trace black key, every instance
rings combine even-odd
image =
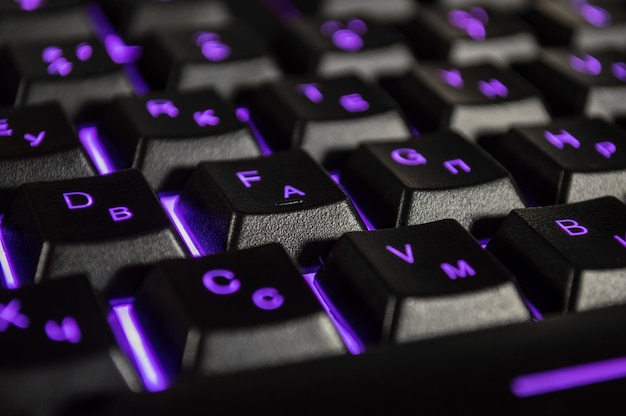
[[[363,16],[373,17],[387,21],[400,21],[415,13],[418,9],[418,5],[416,1],[410,0],[386,0],[384,3],[377,0],[320,0],[316,1],[304,0],[293,0],[291,1],[302,13],[330,17]]]
[[[133,169],[108,175],[48,182],[36,182],[23,185],[2,219],[2,236],[15,273],[14,280],[21,283],[36,282],[58,278],[69,274],[82,273],[87,275],[94,287],[113,296],[127,296],[142,277],[142,273],[152,262],[167,258],[181,258],[185,256],[184,246],[160,205],[158,200],[140,173]]]
[[[156,30],[143,43],[143,54],[139,62],[143,74],[155,89],[169,89],[190,90],[202,87],[212,87],[228,97],[240,88],[253,86],[279,76],[281,72],[274,60],[270,47],[263,37],[252,28],[241,22],[218,25],[207,25],[191,28],[166,29]]]
[[[292,258],[305,268],[313,267],[319,264],[319,257],[325,255],[333,241],[345,232],[363,230],[364,226],[345,194],[327,173],[307,154],[299,149],[275,154],[269,157],[216,162],[203,162],[198,165],[181,194],[177,210],[193,231],[203,254],[253,247],[273,242],[281,243]]]
[[[562,313],[609,306],[626,302],[624,270],[626,266],[626,205],[614,197],[604,197],[577,203],[513,210],[489,242],[487,248],[510,270],[515,274],[525,295],[544,314]]]
[[[0,58],[0,85],[5,90],[9,100],[15,105],[35,104],[55,100],[60,102],[65,112],[71,120],[91,118],[100,103],[118,95],[129,95],[133,93],[132,85],[119,66],[113,62],[102,45],[94,38],[81,38],[77,39],[57,41],[15,42],[7,45]]]
[[[393,344],[521,321],[530,319],[530,314],[519,294],[511,274],[488,253],[480,245],[460,224],[453,220],[442,220],[426,224],[384,230],[347,233],[339,239],[315,276],[315,284],[326,297],[366,349],[382,344]]]
[[[173,380],[177,376],[201,375],[205,376],[308,360],[322,356],[347,353],[346,347],[327,314],[294,264],[280,245],[277,243],[200,258],[161,262],[153,268],[137,298],[135,309],[161,357]]]
[[[392,24],[370,19],[355,17],[340,19],[329,19],[309,17],[285,23],[285,31],[278,37],[277,44],[278,56],[285,71],[291,73],[305,73],[329,76],[346,73],[357,73],[363,77],[374,78],[381,75],[406,71],[414,65],[415,59],[404,38]]]
[[[469,142],[454,133],[441,132],[429,134],[406,141],[381,143],[371,142],[360,146],[347,161],[342,172],[341,181],[357,204],[377,228],[385,228],[419,224],[446,218],[453,218],[477,235],[487,236],[496,224],[514,208],[521,208],[525,206],[508,172],[475,144]]]
[[[400,76],[387,77],[380,81],[383,86],[402,107],[409,118],[419,130],[450,129],[460,133],[471,139],[482,134],[505,133],[512,125],[525,124],[549,121],[550,115],[546,109],[540,94],[526,81],[510,69],[500,68],[487,64],[462,67],[456,67],[444,62],[430,62],[417,64],[412,72]]]
[[[116,30],[124,38],[134,42],[155,29],[166,27],[196,26],[208,24],[220,24],[231,20],[233,16],[226,1],[222,0],[187,0],[165,1],[143,0],[101,0],[99,3]]]
[[[329,407],[339,412],[402,414],[419,402],[419,408],[430,414],[463,415],[473,411],[492,415],[575,414],[595,414],[600,407],[603,413],[620,414],[623,410],[623,392],[626,387],[626,380],[623,376],[624,354],[626,347],[626,305],[558,317],[537,323],[528,322],[468,333],[380,348],[358,356],[344,355],[297,364],[192,381],[155,394],[127,394],[114,397],[102,407],[82,410],[81,416],[134,416],[138,414],[163,415],[188,414],[248,414],[271,407],[273,415],[293,415],[295,403],[307,403],[298,414],[315,415],[327,412]],[[454,395],[451,399],[451,382]]]
[[[550,107],[551,112],[556,116],[583,114],[590,117],[599,117],[611,119],[617,116],[626,114],[626,53],[615,50],[607,50],[593,54],[583,53],[561,48],[545,48],[539,59],[528,64],[520,65],[519,71],[542,91]]]
[[[58,104],[54,103],[0,109],[0,192],[0,206],[3,213],[20,184],[28,182],[65,179],[97,175],[96,170],[86,153],[74,130]]]
[[[235,108],[228,102],[212,90],[197,90],[192,92],[183,93],[169,92],[155,92],[137,97],[119,98],[110,104],[98,124],[98,133],[115,169],[134,168],[140,169],[151,186],[158,191],[181,189],[194,166],[202,160],[222,160],[257,156],[261,154],[259,147],[247,125],[237,118]]]
[[[0,5],[0,43],[29,40],[49,41],[51,39],[63,39],[90,36],[92,32],[91,24],[82,0],[1,0]]]
[[[533,26],[542,43],[546,45],[557,46],[568,46],[587,51],[601,50],[610,47],[626,47],[626,6],[622,0],[551,0],[552,1],[535,1],[526,18]]]
[[[4,414],[10,415],[25,414],[55,414],[70,402],[94,400],[110,393],[141,389],[139,378],[117,344],[107,320],[108,309],[84,276],[74,276],[34,285],[28,285],[20,289],[0,291],[0,337],[3,353],[0,358],[0,396]]]
[[[574,202],[609,195],[613,195],[621,199],[626,199],[626,131],[604,120],[575,117],[577,118],[558,119],[548,124],[534,126],[514,128],[508,134],[479,141],[487,149],[511,172],[530,205],[547,205]]]
[[[495,10],[514,11],[524,11],[532,4],[533,0],[420,0],[426,4],[430,4],[435,3],[445,7],[468,8],[475,6],[487,7]]]
[[[513,13],[474,6],[465,8],[441,7],[423,7],[415,18],[402,25],[403,31],[407,36],[419,59],[435,59],[447,61],[454,65],[465,65],[481,63],[491,63],[505,65],[513,62],[528,61],[536,57],[541,49],[530,27]]]
[[[270,147],[277,151],[282,150],[300,148],[304,149],[318,161],[326,165],[340,164],[346,152],[352,150],[361,142],[374,139],[378,140],[403,138],[410,136],[411,132],[395,102],[378,87],[355,76],[347,75],[329,78],[311,77],[286,78],[265,85],[242,95],[238,101],[250,110],[251,118]]]

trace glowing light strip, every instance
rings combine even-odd
[[[104,150],[99,140],[97,130],[95,126],[83,126],[78,129],[78,135],[83,146],[94,163],[98,171],[101,175],[111,173],[115,171],[113,164]]]
[[[120,304],[112,307],[113,310],[121,327],[123,335],[130,348],[130,352],[145,386],[147,390],[152,392],[161,391],[168,387],[168,380],[157,359],[148,341],[142,331],[136,319],[132,304]]]
[[[244,107],[240,107],[236,109],[236,114],[239,120],[243,122],[247,123],[254,137],[258,144],[260,149],[263,156],[267,156],[272,155],[273,151],[256,126],[252,120],[250,116],[249,109]]]
[[[196,244],[191,233],[185,225],[183,220],[179,217],[175,209],[176,204],[179,199],[179,195],[168,195],[164,196],[160,196],[161,203],[175,227],[188,249],[188,250],[193,257],[200,257],[203,255],[199,248],[199,244]]]
[[[331,178],[335,181],[348,196],[353,206],[358,214],[362,220],[367,230],[371,231],[377,229],[370,220],[369,220],[365,214],[360,208],[342,185],[340,179],[340,174],[336,172],[331,172],[330,174]]]
[[[17,289],[18,285],[17,279],[12,267],[6,250],[6,246],[0,229],[0,266],[3,274],[4,284],[6,288],[11,289]],[[2,220],[2,215],[0,215],[0,224]]]
[[[607,381],[626,377],[626,356],[614,359],[606,360],[589,363],[525,375],[519,376],[513,379],[510,386],[511,392],[518,397],[526,397],[539,395]]]

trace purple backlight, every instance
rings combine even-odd
[[[342,107],[347,111],[352,113],[361,112],[367,111],[369,108],[369,104],[360,94],[356,93],[352,93],[340,97],[339,101]]]
[[[165,373],[161,367],[152,348],[142,330],[135,316],[132,304],[119,304],[112,306],[114,315],[118,322],[121,330],[121,334],[128,346],[128,351],[131,355],[147,390],[153,392],[165,390],[168,386],[168,380]]]
[[[463,88],[464,82],[461,74],[458,69],[444,70],[443,69],[438,72],[441,79],[447,84],[457,89]]]
[[[319,88],[319,84],[298,84],[297,89],[303,94],[312,102],[317,104],[322,102],[325,98]]]
[[[93,47],[90,45],[86,43],[81,43],[77,45],[75,49],[75,53],[77,57],[80,61],[86,61],[88,60],[92,57],[93,53]]]
[[[17,3],[18,3],[21,9],[27,11],[32,11],[38,9],[42,6],[43,2],[43,0],[13,0]]]
[[[107,174],[115,171],[113,164],[104,150],[99,139],[97,130],[95,126],[83,126],[78,129],[79,137],[83,146],[93,162],[100,174]]]
[[[480,41],[485,40],[486,36],[486,31],[485,26],[489,21],[489,17],[486,11],[479,7],[475,7],[467,11],[457,9],[451,10],[448,14],[448,20],[451,25],[459,29],[464,30],[469,37],[475,40]]]
[[[626,82],[626,63],[624,62],[616,62],[611,65],[611,70],[614,76],[621,81]]]
[[[0,229],[0,266],[2,270],[3,280],[4,286],[8,289],[16,289],[18,286],[18,282],[17,277],[11,264],[7,252],[1,228]],[[0,214],[0,225],[2,220],[2,216]]]
[[[221,42],[221,37],[219,34],[211,32],[200,32],[194,35],[194,39],[197,46],[201,48],[202,53],[206,59],[212,62],[220,62],[226,60],[231,54],[231,48],[227,45]]]
[[[176,211],[176,205],[179,199],[179,195],[167,195],[165,196],[160,196],[160,200],[163,207],[177,231],[183,240],[190,254],[194,257],[200,257],[203,255],[199,248],[200,246],[195,241],[191,232],[184,222],[182,218],[180,218]]]
[[[510,389],[513,394],[518,397],[527,397],[539,395],[607,381],[626,377],[626,357],[600,361],[524,375],[516,377],[511,382]]]
[[[488,98],[493,99],[499,97],[503,97],[503,98],[508,96],[508,89],[503,83],[496,79],[491,79],[488,81],[478,81],[478,88],[481,93]]]
[[[592,56],[587,54],[581,57],[574,55],[570,55],[570,64],[573,69],[578,72],[585,75],[590,75],[595,76],[600,74],[602,70],[602,65],[599,60]]]
[[[74,318],[70,317],[66,317],[59,323],[53,320],[46,321],[44,328],[46,334],[52,341],[60,342],[79,343],[82,337],[80,328]]]
[[[19,311],[22,305],[18,299],[11,299],[6,305],[0,304],[0,332],[3,332],[8,329],[8,327],[12,325],[23,329],[28,328],[30,324],[30,319],[25,315],[20,313]]]
[[[610,13],[601,7],[594,5],[588,4],[587,0],[573,0],[572,5],[573,9],[590,24],[597,27],[605,27],[611,24],[611,17]]]
[[[320,32],[326,37],[331,38],[333,43],[337,48],[347,52],[355,52],[363,49],[364,43],[361,36],[366,33],[368,29],[366,23],[360,19],[351,19],[345,24],[335,20],[326,21],[321,25]]]

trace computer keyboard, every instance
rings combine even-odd
[[[552,415],[624,413],[626,373],[626,2],[617,0],[0,0],[0,415],[57,416],[364,413]]]

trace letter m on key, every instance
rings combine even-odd
[[[476,272],[465,260],[459,259],[457,262],[456,267],[449,263],[441,263],[440,266],[441,270],[452,280],[456,280],[458,278],[465,278],[469,276],[475,276]]]

